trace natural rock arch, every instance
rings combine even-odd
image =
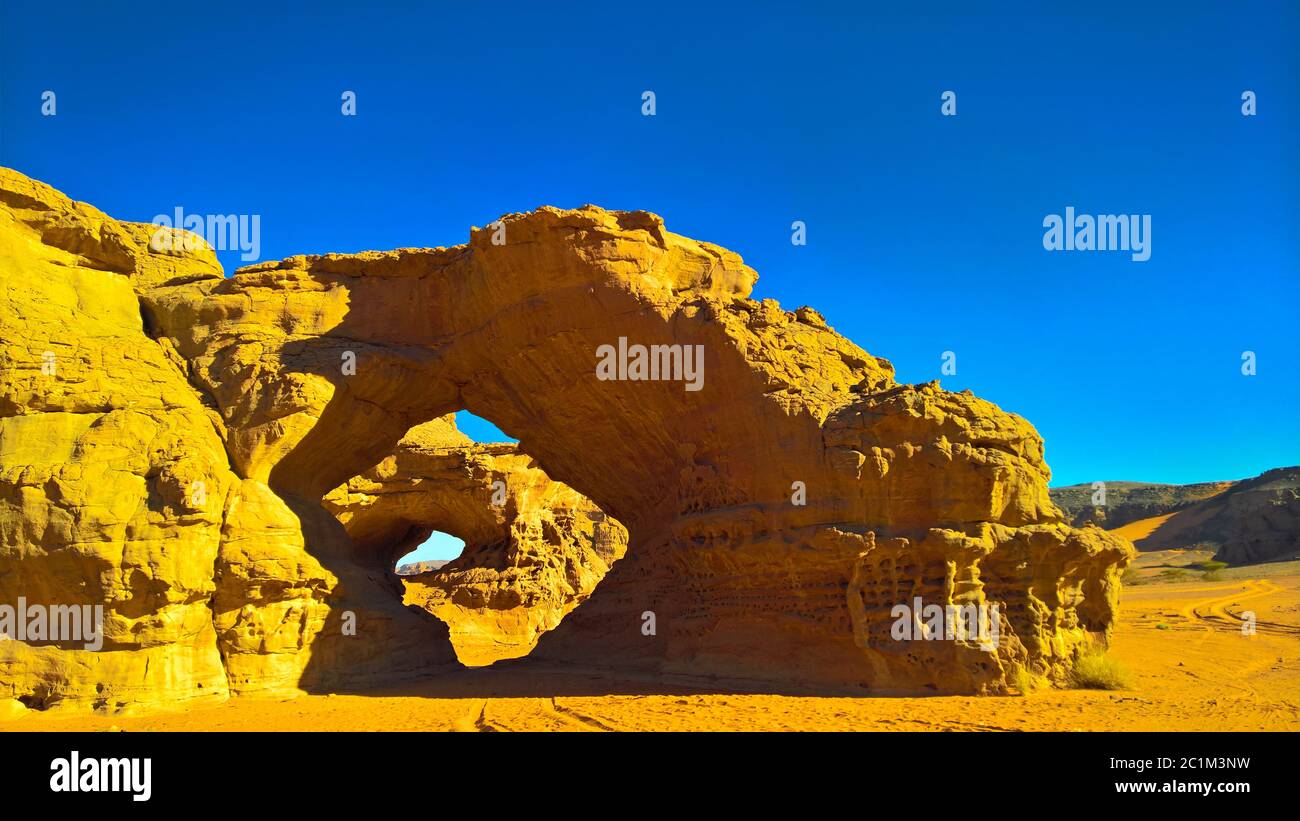
[[[455,664],[444,628],[399,603],[400,585],[379,553],[360,548],[320,502],[328,492],[391,455],[409,429],[462,408],[495,421],[556,481],[568,484],[629,528],[628,552],[585,603],[542,639],[531,659],[631,671],[766,680],[773,686],[1000,691],[1014,666],[1030,666],[1061,681],[1080,648],[1107,635],[1114,618],[1119,576],[1132,547],[1096,528],[1070,529],[1049,499],[1041,439],[1025,421],[971,395],[894,383],[892,366],[834,333],[816,311],[747,298],[757,276],[732,252],[673,234],[652,213],[546,209],[504,217],[505,244],[476,229],[466,246],[296,258],[253,266],[223,280],[209,253],[154,251],[147,228],[117,222],[17,174],[3,180],[16,228],[63,257],[43,274],[97,281],[126,277],[138,297],[145,325],[122,318],[120,334],[175,370],[160,377],[203,426],[203,407],[229,465],[207,450],[173,456],[167,476],[203,475],[217,491],[216,509],[205,509],[216,559],[208,603],[229,689],[338,688]],[[934,604],[998,604],[1004,616],[1001,645],[990,654],[969,641],[895,641],[890,637],[891,609],[918,596]],[[681,381],[606,381],[596,378],[596,351],[624,337],[629,344],[703,346],[704,388],[688,392]],[[121,669],[93,665],[62,686],[65,698],[120,684]],[[161,508],[160,527],[181,528],[195,516],[179,502]],[[19,413],[44,413],[50,401],[19,392],[4,397]],[[35,578],[42,572],[22,552],[0,557]],[[151,686],[162,699],[187,680],[178,673]],[[83,441],[50,416],[52,440]],[[85,458],[61,445],[47,460]],[[30,457],[11,453],[0,478]],[[655,612],[655,634],[641,630],[646,611]],[[184,638],[159,632],[159,640],[179,648]],[[366,638],[346,634],[348,614]]]
[[[626,549],[627,529],[575,490],[554,481],[512,443],[477,444],[457,430],[453,415],[412,428],[400,441],[393,455],[325,495],[324,507],[344,525],[364,562],[376,558],[389,567],[436,530],[458,536],[465,544],[460,556],[437,569],[404,576],[404,601],[428,611],[448,624],[459,661],[476,666],[527,654],[541,634],[555,627],[572,609],[585,600]]]
[[[1041,440],[1026,422],[970,395],[894,383],[891,366],[835,334],[811,308],[792,312],[746,298],[757,276],[730,251],[670,234],[654,214],[587,209],[506,216],[506,243],[494,245],[490,231],[473,231],[468,247],[293,258],[251,267],[229,281],[155,289],[144,299],[220,403],[235,442],[234,461],[284,494],[312,499],[387,452],[412,424],[462,408],[493,419],[554,477],[586,495],[630,529],[629,554],[595,596],[537,648],[541,656],[566,662],[834,685],[998,689],[1012,664],[1034,665],[1060,678],[1079,644],[1109,629],[1125,545],[1096,530],[1070,530],[1048,499]],[[916,594],[939,603],[1001,601],[1008,621],[1007,649],[993,656],[959,643],[896,643],[880,632],[893,605]],[[703,346],[704,389],[689,392],[681,381],[604,381],[595,377],[596,351],[624,337],[630,344]],[[284,331],[277,345],[245,342],[234,327],[266,328],[274,319]],[[643,635],[640,615],[656,611],[657,634]],[[336,363],[355,353],[357,372],[343,377]],[[791,502],[794,482],[808,489],[804,505]]]

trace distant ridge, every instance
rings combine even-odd
[[[1128,482],[1105,482],[1106,505],[1093,506],[1093,485],[1085,484],[1050,489],[1050,496],[1076,527],[1091,521],[1113,532],[1131,524],[1128,532],[1145,534],[1133,542],[1142,551],[1176,548],[1209,547],[1216,551],[1215,559],[1236,564],[1295,558],[1300,552],[1300,467],[1282,467],[1245,480],[1178,485]]]
[[[1092,501],[1095,491],[1092,484],[1081,484],[1049,489],[1050,497],[1065,513],[1075,527],[1092,522],[1109,530],[1113,530],[1136,521],[1170,513],[1213,497],[1233,487],[1238,482],[1230,481],[1210,482],[1182,485],[1118,481],[1105,481],[1105,506],[1093,506]]]
[[[415,562],[400,565],[395,569],[398,576],[409,576],[440,569],[448,563],[448,560],[431,560],[427,561]]]

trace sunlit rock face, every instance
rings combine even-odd
[[[0,606],[102,606],[102,645],[97,651],[84,649],[95,642],[0,640],[0,699],[12,698],[36,709],[74,698],[111,708],[133,702],[224,698],[229,693],[210,605],[216,589],[214,567],[222,543],[224,500],[239,481],[228,466],[216,414],[186,380],[183,361],[145,333],[134,287],[185,275],[220,276],[220,270],[211,254],[152,255],[142,250],[148,239],[147,228],[118,222],[23,176],[0,168],[0,487]]]
[[[749,299],[757,275],[732,252],[670,233],[653,213],[543,208],[471,233],[467,246],[294,258],[251,266],[224,280],[210,252],[153,251],[148,227],[119,222],[7,170],[0,178],[0,259],[4,276],[4,359],[0,373],[0,597],[105,604],[105,649],[0,643],[0,693],[34,701],[163,702],[258,690],[338,688],[439,671],[457,664],[446,626],[420,607],[407,607],[391,564],[402,549],[394,519],[364,524],[321,501],[401,452],[409,431],[462,408],[492,420],[518,441],[519,465],[480,468],[514,476],[536,468],[627,529],[626,553],[559,625],[543,634],[529,661],[649,674],[708,676],[822,689],[999,692],[1016,665],[1062,680],[1081,648],[1106,639],[1130,545],[1095,528],[1071,529],[1048,498],[1042,441],[1027,422],[967,393],[894,383],[892,366],[835,333],[815,310]],[[935,605],[998,605],[999,641],[990,649],[970,637],[899,640],[894,609],[919,599]],[[655,379],[638,351],[664,355]],[[613,377],[598,370],[611,348],[619,353]],[[196,480],[206,489],[202,503],[186,493]],[[61,367],[41,373],[47,348]],[[691,380],[671,360],[693,363]]]
[[[278,493],[229,461],[231,431],[219,406],[168,337],[159,332],[142,295],[153,288],[188,282],[221,284],[221,270],[211,252],[178,242],[165,251],[154,251],[153,226],[118,222],[18,173],[0,168],[0,340],[0,606],[102,606],[102,644],[94,651],[81,641],[0,641],[0,695],[39,709],[70,702],[106,709],[226,698],[229,694],[383,681],[454,662],[442,623],[402,606],[400,585],[355,563],[347,533],[320,506]],[[345,620],[357,623],[357,635],[344,635]]]
[[[324,506],[342,522],[359,549],[390,565],[437,530],[457,535],[466,543],[461,555],[437,569],[403,577],[406,602],[421,607],[447,623],[460,661],[478,666],[527,654],[543,632],[556,627],[567,613],[587,598],[626,549],[628,531],[584,496],[549,477],[512,443],[477,444],[456,429],[453,415],[414,427],[398,444],[395,454],[326,495]]]

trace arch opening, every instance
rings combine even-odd
[[[541,637],[584,601],[627,550],[627,530],[585,496],[551,477],[515,441],[477,442],[458,428],[461,419],[480,436],[500,433],[490,421],[462,412],[449,414],[411,428],[388,457],[325,496],[324,504],[352,537],[359,561],[381,562],[400,579],[404,603],[419,608],[446,623],[458,660],[470,667],[528,655]]]
[[[398,576],[408,576],[439,569],[462,555],[465,545],[464,540],[442,531],[432,530],[426,538],[414,549],[398,559],[395,571]]]
[[[492,421],[476,415],[464,408],[454,413],[454,420],[456,428],[471,440],[482,444],[511,443],[518,444],[518,439],[510,436],[503,431]]]

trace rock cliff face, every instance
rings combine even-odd
[[[153,341],[144,332],[134,287],[185,275],[221,277],[214,257],[198,254],[156,255],[142,251],[150,235],[145,227],[121,223],[12,172],[0,171],[0,518],[0,606],[103,605],[103,645],[98,652],[49,641],[0,640],[0,698],[14,698],[36,709],[69,697],[108,707],[136,702],[220,698],[229,694],[210,603],[218,586],[214,573],[226,529],[225,500],[240,484],[227,465],[218,416],[187,383],[183,364],[166,344]]]
[[[107,609],[103,650],[0,641],[0,692],[30,704],[169,702],[259,690],[348,688],[456,664],[447,628],[419,607],[405,607],[393,565],[415,526],[437,526],[429,516],[364,516],[351,496],[380,498],[389,479],[419,480],[423,468],[386,475],[424,450],[401,445],[411,430],[462,408],[489,419],[520,442],[516,453],[460,449],[469,474],[505,476],[517,499],[560,483],[628,530],[626,553],[592,591],[593,555],[569,565],[527,552],[501,530],[554,527],[558,544],[582,544],[603,561],[613,550],[583,522],[579,504],[514,508],[523,518],[465,512],[458,533],[499,551],[437,590],[454,604],[527,600],[528,584],[555,585],[562,575],[580,605],[542,637],[529,660],[664,675],[735,677],[781,687],[999,692],[1016,665],[1063,679],[1081,646],[1104,639],[1114,619],[1119,575],[1133,548],[1094,527],[1070,528],[1049,498],[1041,440],[1029,424],[969,394],[894,383],[892,366],[835,333],[816,312],[747,298],[757,276],[731,251],[670,233],[653,213],[545,209],[503,217],[500,229],[472,230],[467,246],[292,258],[250,267],[225,280],[209,252],[156,252],[148,244],[152,227],[120,223],[12,171],[0,171],[0,272],[4,273],[4,359],[0,373],[0,602],[102,603]],[[987,652],[971,639],[897,640],[893,610],[921,598],[926,605],[998,605],[1001,641]],[[620,351],[619,376],[642,376],[636,345],[653,352],[659,379],[601,378],[601,351]],[[554,574],[511,573],[501,555],[555,569]]]
[[[220,408],[171,341],[152,324],[143,293],[188,282],[224,283],[213,254],[176,241],[166,253],[151,248],[152,226],[122,223],[9,170],[0,169],[0,273],[3,277],[0,376],[0,606],[103,606],[103,647],[88,651],[84,641],[0,641],[0,694],[34,707],[74,701],[108,709],[226,697],[231,693],[356,685],[455,662],[442,623],[401,605],[401,586],[389,574],[356,564],[345,531],[320,505],[279,493],[245,468],[231,469],[231,431]],[[358,638],[368,631],[380,644]]]
[[[1257,477],[1239,482],[1219,497],[1199,505],[1194,517],[1181,522],[1177,515],[1150,536],[1153,546],[1172,545],[1194,535],[1201,541],[1217,545],[1216,559],[1234,564],[1300,558],[1300,467],[1271,469]]]
[[[460,558],[403,578],[406,602],[423,608],[448,623],[459,660],[477,666],[528,653],[541,635],[589,596],[611,565],[626,551],[627,530],[579,493],[551,479],[512,444],[476,444],[455,429],[454,415],[415,427],[398,443],[396,454],[326,495],[325,508],[338,518],[359,547],[399,556],[423,542],[434,529],[460,536],[466,543]]]

